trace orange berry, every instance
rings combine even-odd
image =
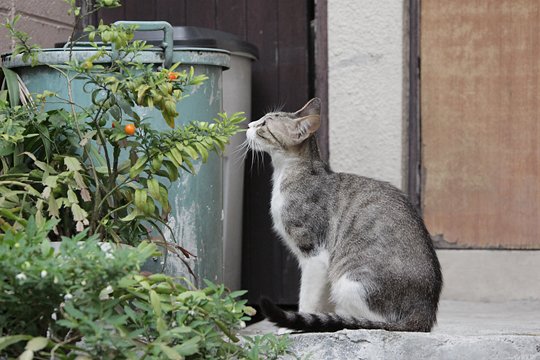
[[[175,72],[170,72],[168,75],[169,80],[177,80],[179,77],[179,73]]]
[[[131,136],[135,134],[136,128],[134,124],[127,124],[126,126],[125,124],[124,130],[127,135]]]

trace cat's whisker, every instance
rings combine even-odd
[[[244,152],[242,151],[249,147],[249,142],[247,138],[244,141],[236,147],[231,153],[234,154],[238,154],[236,153]]]
[[[274,106],[271,111],[272,112],[281,112],[285,106],[286,101],[284,99],[281,103],[274,105]]]
[[[235,165],[239,165],[245,163],[246,158],[249,151],[249,147],[245,147],[242,153],[236,156],[233,160]]]

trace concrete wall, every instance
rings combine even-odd
[[[42,47],[53,47],[55,42],[66,41],[70,35],[73,21],[72,17],[67,14],[68,6],[63,0],[0,0],[0,19],[3,24],[7,18],[11,19],[17,14],[21,14],[21,19],[18,24],[18,29],[26,32],[32,37],[31,42]],[[8,36],[8,32],[2,27],[0,30],[0,53],[8,52],[12,49],[13,43]]]
[[[442,298],[446,300],[459,300],[501,302],[503,301],[540,299],[540,251],[482,250],[436,250],[442,268],[444,285],[442,294]]]
[[[403,189],[405,149],[406,136],[403,134],[406,122],[407,96],[406,89],[407,71],[406,56],[404,49],[408,46],[405,42],[407,33],[404,0],[328,0],[329,97],[330,153],[330,163],[334,170],[354,173],[388,181]]]

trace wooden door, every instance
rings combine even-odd
[[[540,102],[540,0],[456,0],[448,1],[422,0],[420,20],[421,92],[422,188],[421,193],[423,212],[429,231],[442,247],[475,248],[502,248],[517,249],[540,248],[540,147],[539,106]]]

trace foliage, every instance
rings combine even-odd
[[[16,15],[12,21],[8,21],[5,23],[5,27],[9,32],[11,38],[16,40],[15,45],[13,51],[13,55],[17,55],[21,54],[24,62],[30,61],[33,65],[37,65],[37,54],[36,50],[40,50],[38,46],[30,43],[31,38],[27,33],[20,31],[16,29],[16,25],[22,16]]]
[[[87,237],[86,230],[71,238],[64,237],[59,249],[55,252],[47,236],[58,220],[48,220],[41,226],[31,217],[20,231],[8,230],[0,244],[0,261],[3,271],[0,277],[0,303],[0,354],[12,356],[25,352],[27,357],[69,359],[77,353],[80,358],[123,359],[180,359],[184,357],[208,359],[244,358],[249,359],[274,358],[286,351],[287,339],[270,336],[249,338],[241,346],[235,333],[253,313],[253,309],[246,306],[244,300],[237,300],[244,292],[229,293],[224,287],[208,283],[206,288],[198,290],[185,281],[160,274],[144,276],[139,273],[140,266],[144,260],[155,253],[157,249],[153,243],[143,242],[136,248],[111,246],[99,242],[96,236]]]
[[[153,64],[144,64],[136,60],[139,52],[150,47],[143,41],[132,41],[136,26],[125,27],[100,23],[97,27],[90,26],[85,30],[96,55],[83,59],[74,56],[66,65],[52,67],[66,78],[67,96],[47,91],[27,100],[26,105],[17,105],[12,101],[24,88],[12,71],[3,68],[4,75],[10,86],[0,94],[0,208],[11,209],[22,217],[35,216],[38,223],[49,217],[60,220],[54,232],[59,236],[70,236],[88,227],[90,234],[99,234],[102,239],[112,239],[117,242],[135,244],[149,237],[147,225],[165,224],[170,210],[167,185],[176,180],[182,172],[195,174],[195,161],[206,162],[212,152],[220,153],[232,135],[239,131],[238,124],[245,119],[240,113],[229,116],[221,113],[212,123],[195,121],[183,126],[174,126],[178,115],[176,104],[190,91],[194,91],[207,79],[204,74],[196,74],[193,68],[178,71],[178,63],[167,69],[156,69]],[[5,24],[17,40],[16,53],[21,53],[24,59],[33,59],[37,52],[28,42],[29,37],[13,28],[16,21]],[[171,129],[164,131],[155,129],[155,117],[143,117],[138,113],[137,108],[157,108]],[[88,105],[73,102],[74,86],[82,86],[88,97]],[[15,223],[4,220],[2,225],[5,230]],[[78,7],[72,7],[73,13],[80,14]],[[104,6],[110,2],[100,1],[97,6]],[[110,45],[115,45],[116,52],[111,52]],[[126,132],[126,125],[133,127]]]

